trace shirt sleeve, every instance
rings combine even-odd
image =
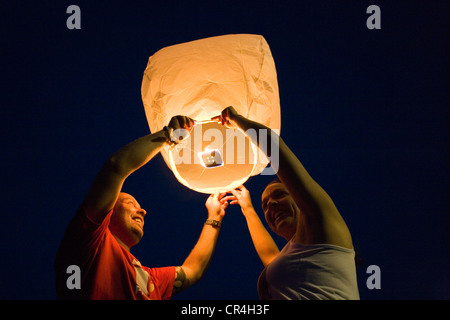
[[[64,262],[64,265],[71,264],[75,264],[79,266],[83,266],[89,264],[89,260],[93,258],[101,242],[104,238],[108,228],[110,218],[112,211],[107,215],[101,224],[96,224],[88,218],[84,210],[80,207],[66,229],[65,233],[58,250],[56,261],[59,262]]]
[[[66,269],[69,265],[76,265],[86,272],[88,271],[100,245],[106,235],[112,211],[110,211],[101,224],[96,224],[88,218],[84,210],[80,207],[70,222],[66,230],[57,252],[55,259],[54,265],[56,276],[56,285],[58,295],[67,291],[65,282],[67,278]]]
[[[175,266],[170,266],[171,267],[151,268],[145,267],[151,276],[153,282],[155,286],[158,290],[160,295],[160,299],[165,300],[171,299],[174,284],[175,276]]]

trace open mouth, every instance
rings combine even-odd
[[[288,214],[286,212],[282,211],[278,212],[273,215],[274,219],[273,220],[275,224],[277,224],[281,221],[285,219]]]
[[[141,227],[143,226],[144,222],[142,218],[138,216],[134,217],[133,216],[132,220],[139,224]]]

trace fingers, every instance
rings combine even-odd
[[[215,200],[219,200],[220,193],[217,191],[212,194],[211,195]]]
[[[229,202],[226,202],[222,203],[222,208],[225,209],[227,208],[229,204],[227,203]]]
[[[174,130],[181,129],[185,129],[189,131],[190,132],[195,124],[195,120],[189,117],[180,115],[179,115],[172,117],[169,123],[169,127],[170,127]]]
[[[183,139],[187,138],[192,130],[192,129],[195,124],[195,120],[186,116],[177,115],[177,116],[172,117],[168,125],[172,130],[170,138],[172,142],[178,143],[182,141]]]
[[[221,119],[221,115],[217,115],[219,116],[215,116],[211,118],[212,121],[216,121],[221,122],[222,120]]]
[[[242,195],[243,192],[248,192],[248,190],[243,186],[245,185],[241,185],[235,189],[228,191],[231,192],[233,195],[238,196]]]
[[[216,191],[216,192],[210,195],[209,197],[213,198],[214,199],[219,201],[223,200],[223,198],[229,193],[227,192],[222,192]]]
[[[243,198],[242,191],[247,191],[247,189],[242,185],[237,188],[231,190],[227,192],[220,192],[216,191],[215,193],[210,195],[209,197],[216,201],[220,202],[222,205],[225,204],[228,206],[228,204],[239,204],[239,199]]]
[[[219,122],[222,125],[226,125],[228,123],[229,125],[229,122],[226,117],[225,117],[222,115],[217,115],[219,116],[215,116],[211,118],[211,120]]]
[[[237,111],[231,106],[230,106],[226,108],[221,112],[221,115],[215,116],[211,118],[211,120],[216,121],[228,127],[229,126],[231,126],[231,124],[230,120],[234,119],[232,118],[238,115]]]
[[[220,200],[223,201],[233,201],[237,200],[237,197],[233,195],[229,195],[229,196],[224,197]]]

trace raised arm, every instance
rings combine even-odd
[[[250,120],[238,114],[233,107],[229,107],[224,110],[220,116],[212,119],[217,120],[228,126],[239,128],[245,131],[252,129],[256,131],[257,135],[249,135],[260,147],[265,154],[270,156],[273,168],[278,168],[277,175],[284,184],[292,197],[303,214],[303,219],[299,219],[297,230],[294,241],[305,244],[324,243],[337,245],[349,248],[353,247],[350,233],[344,221],[330,197],[321,187],[309,174],[294,153],[290,150],[281,137],[267,127],[259,123]],[[266,143],[260,143],[261,136],[259,130],[266,130],[267,135],[267,139]],[[278,165],[272,162],[278,160]],[[278,157],[274,156],[278,150]]]
[[[207,209],[208,215],[207,221],[204,225],[198,240],[193,249],[185,260],[182,266],[177,268],[176,277],[173,292],[175,294],[198,282],[203,276],[210,262],[215,249],[220,229],[220,226],[223,219],[228,202],[222,200],[226,193],[217,193],[208,197],[205,205]]]
[[[279,254],[279,250],[272,237],[264,226],[253,206],[249,192],[242,184],[239,188],[229,191],[234,195],[225,197],[224,200],[230,200],[229,204],[239,204],[242,212],[246,220],[250,235],[256,251],[264,266],[266,266]]]
[[[97,223],[101,223],[105,217],[113,208],[117,200],[125,180],[129,175],[140,168],[153,158],[161,149],[165,145],[170,142],[170,131],[182,128],[190,130],[194,123],[192,119],[184,116],[177,116],[172,118],[167,129],[144,136],[126,145],[109,157],[95,178],[84,200],[83,205],[85,212],[91,220]]]

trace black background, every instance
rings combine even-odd
[[[281,103],[281,135],[311,174],[330,194],[351,230],[354,243],[366,263],[357,270],[361,299],[449,299],[449,165],[449,1],[443,1],[171,1],[159,1],[4,1],[0,3],[1,136],[2,168],[1,172],[0,299],[55,299],[53,260],[65,228],[84,196],[92,180],[108,156],[125,144],[149,132],[140,94],[142,77],[149,55],[166,46],[212,36],[237,33],[262,34],[270,45],[277,69]],[[143,264],[151,267],[181,264],[196,242],[206,215],[204,204],[207,196],[190,190],[179,183],[159,155],[127,179],[123,190],[134,195],[147,212],[144,240],[131,251]],[[238,207],[229,207],[227,211],[214,257],[203,281],[173,299],[257,299],[256,284],[262,266],[253,248],[244,219]],[[260,193],[273,177],[255,176],[246,182],[256,208],[260,208]],[[81,30],[70,30],[66,28],[67,6],[77,4],[81,10]],[[368,30],[366,7],[375,3],[381,8],[381,30]],[[373,264],[381,268],[381,290],[368,290],[366,268]],[[284,239],[275,238],[281,248]]]

